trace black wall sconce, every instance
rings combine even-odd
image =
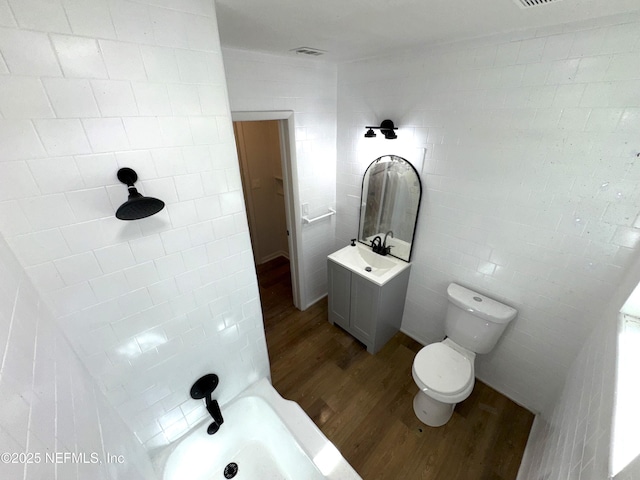
[[[396,139],[397,136],[394,130],[398,129],[391,120],[386,119],[381,122],[380,126],[364,126],[369,130],[364,134],[365,138],[371,138],[376,137],[376,133],[372,130],[377,129],[383,134],[386,139]]]
[[[140,194],[134,186],[134,184],[138,179],[137,173],[132,168],[121,168],[117,174],[118,180],[127,185],[129,193],[128,200],[117,209],[116,213],[116,217],[121,220],[136,220],[148,217],[157,213],[163,209],[165,205],[163,201],[152,197],[146,197]]]

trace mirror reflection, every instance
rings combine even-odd
[[[365,173],[362,186],[361,205],[358,239],[361,243],[369,245],[377,253],[390,255],[408,262],[410,260],[422,190],[419,175],[413,166],[404,158],[393,155],[381,156],[370,164]]]

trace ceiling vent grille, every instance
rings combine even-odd
[[[298,54],[312,56],[320,56],[324,54],[326,52],[321,50],[313,48],[307,47],[301,47],[290,50]]]
[[[512,0],[521,8],[526,9],[534,7],[538,7],[561,1],[562,0]]]

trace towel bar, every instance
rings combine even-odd
[[[320,220],[331,216],[336,214],[336,210],[332,208],[329,208],[329,212],[325,214],[312,218],[307,217],[309,216],[303,216],[302,218],[303,224],[310,224]]]

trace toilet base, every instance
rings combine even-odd
[[[441,402],[432,398],[421,391],[419,391],[415,396],[413,402],[414,411],[419,420],[429,426],[434,427],[444,426],[450,419],[453,413],[456,404],[450,404]]]

